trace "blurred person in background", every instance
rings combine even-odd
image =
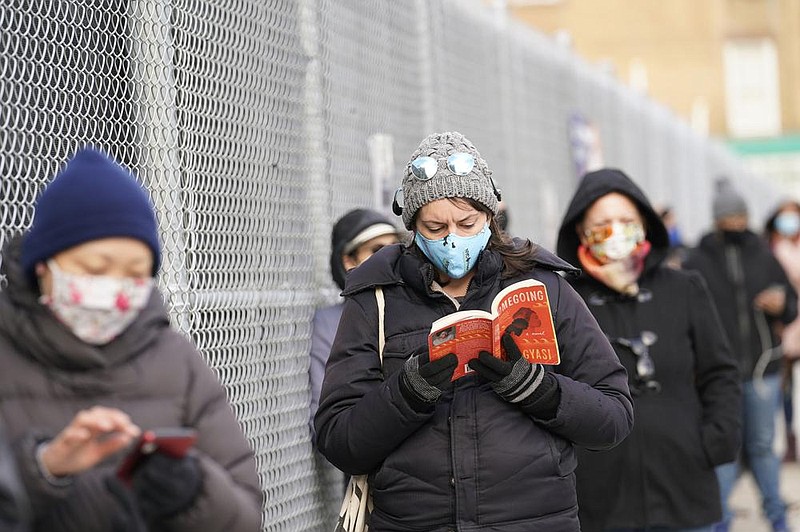
[[[784,201],[768,219],[765,226],[765,234],[771,250],[782,266],[796,292],[800,293],[800,203],[793,201]],[[784,461],[797,462],[797,443],[794,422],[794,367],[800,367],[796,362],[800,356],[800,317],[780,330],[784,362],[782,376],[783,408],[785,424],[786,446]]]
[[[0,409],[32,507],[33,530],[45,532],[126,530],[221,531],[255,532],[260,529],[262,496],[253,454],[218,379],[189,340],[172,328],[154,277],[159,271],[161,252],[153,204],[130,172],[95,148],[80,149],[37,198],[32,226],[27,232],[9,241],[2,254],[2,272],[8,281],[0,299]],[[131,445],[145,429],[187,427],[196,430],[199,439],[188,455],[177,459],[155,451],[134,471],[130,488],[118,479],[115,472]]]
[[[344,290],[346,274],[361,264],[383,247],[399,242],[400,233],[393,223],[382,214],[371,209],[354,209],[339,218],[332,229],[331,241],[330,269],[334,281],[340,290]],[[342,312],[344,303],[340,302],[336,304],[317,309],[313,318],[309,374],[311,391],[310,414],[310,422],[313,441],[313,420],[319,405],[319,398],[327,362]]]
[[[775,532],[786,531],[786,505],[780,494],[780,461],[773,450],[776,411],[779,403],[781,358],[779,330],[797,317],[797,296],[783,269],[762,238],[748,229],[748,209],[744,199],[726,178],[717,180],[712,206],[714,229],[702,237],[697,247],[690,249],[684,262],[685,269],[698,271],[705,277],[735,356],[738,360],[743,386],[742,457],[752,472],[761,495],[763,512]],[[716,530],[728,530],[733,516],[727,502],[739,474],[738,460],[717,468],[723,505],[723,520]]]
[[[669,246],[667,255],[664,260],[664,265],[675,268],[681,268],[687,249],[677,222],[675,213],[673,207],[667,206],[658,210],[659,216],[667,231],[669,240]]]
[[[374,503],[369,530],[405,532],[410,530],[579,531],[574,483],[575,444],[598,449],[613,447],[626,437],[634,420],[626,376],[610,344],[576,293],[557,272],[575,272],[575,268],[527,240],[512,239],[496,226],[499,195],[487,165],[473,144],[458,132],[430,134],[412,154],[402,184],[402,197],[396,196],[395,210],[414,234],[412,243],[386,246],[348,276],[344,292],[346,300],[324,379],[319,409],[315,419],[318,448],[332,463],[349,474],[368,474]],[[503,361],[486,351],[468,363],[473,371],[453,383],[452,376],[458,360],[452,353],[431,362],[427,344],[432,322],[458,310],[487,309],[498,292],[514,282],[531,278],[544,282],[549,296],[562,361],[557,367],[532,364],[523,357],[510,334],[504,335]],[[381,361],[376,287],[382,287],[385,303],[385,346]]]
[[[675,270],[664,265],[670,246],[667,230],[641,189],[625,174],[617,169],[601,169],[584,175],[566,211],[558,235],[557,250],[560,257],[583,268],[583,274],[570,280],[611,342],[626,369],[633,398],[635,424],[630,435],[614,449],[601,452],[579,449],[576,477],[582,531],[710,531],[722,514],[715,466],[734,460],[740,443],[741,393],[737,366],[704,281],[699,274]]]

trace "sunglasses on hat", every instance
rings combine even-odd
[[[418,179],[422,181],[427,181],[435,176],[439,168],[439,163],[437,159],[429,156],[424,156],[414,159],[410,164],[410,169],[412,174]],[[475,166],[475,157],[469,153],[457,152],[448,156],[446,160],[447,167],[453,174],[461,176],[469,174]]]

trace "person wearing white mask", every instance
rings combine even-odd
[[[188,531],[259,531],[262,497],[254,456],[217,377],[187,338],[172,328],[154,277],[159,271],[161,255],[155,211],[147,193],[128,170],[99,150],[87,148],[79,150],[38,196],[31,229],[9,241],[2,254],[2,271],[8,284],[0,294],[0,410],[31,505],[32,530],[52,532],[79,530],[86,532],[163,530]],[[146,429],[187,428],[197,432],[196,446],[182,459],[155,452],[134,471],[128,486],[115,475],[129,447]]]
[[[583,532],[646,530],[708,532],[723,515],[714,467],[735,458],[740,439],[740,393],[737,367],[705,283],[699,274],[676,270],[664,264],[670,247],[667,229],[640,188],[623,171],[607,168],[587,173],[580,182],[563,217],[557,241],[558,256],[583,267],[583,275],[569,279],[611,341],[622,364],[626,367],[633,398],[635,422],[631,435],[613,450],[596,452],[583,449],[578,452],[577,485],[581,525]]]

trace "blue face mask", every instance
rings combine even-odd
[[[452,233],[441,239],[432,240],[424,237],[418,230],[415,235],[415,242],[435,267],[452,278],[459,279],[465,276],[474,266],[480,253],[486,246],[491,236],[488,222],[481,231],[472,236],[462,237]]]
[[[794,212],[783,212],[776,217],[774,223],[776,231],[782,235],[788,237],[795,236],[800,230],[800,215]]]

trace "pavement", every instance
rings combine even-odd
[[[731,527],[731,532],[771,532],[770,524],[762,515],[760,497],[757,487],[751,474],[747,472],[742,475],[733,490],[730,501],[731,507],[735,513],[735,517]],[[781,491],[784,499],[788,505],[787,520],[792,531],[800,532],[800,462],[787,463],[783,462],[781,469]]]

